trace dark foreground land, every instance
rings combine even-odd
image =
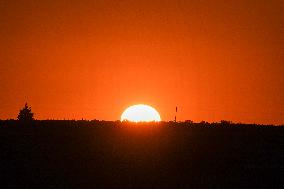
[[[31,126],[14,122],[2,122],[0,124],[0,188],[144,188],[157,188],[161,189],[170,188],[284,188],[284,127],[277,127],[246,125],[234,125],[218,124],[214,125],[200,124],[189,124],[163,123],[151,125],[122,124],[118,122],[50,121],[37,121]]]

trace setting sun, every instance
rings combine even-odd
[[[122,113],[121,117],[121,121],[141,122],[146,122],[157,121],[155,122],[161,121],[160,115],[159,114],[157,110],[156,110],[152,107],[148,105],[138,104],[139,105],[134,105],[129,107]]]

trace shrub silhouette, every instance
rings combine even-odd
[[[34,113],[32,113],[31,108],[31,106],[30,108],[26,102],[25,105],[20,111],[17,118],[19,119],[17,120],[24,121],[30,121],[34,120]]]
[[[232,121],[222,120],[219,122],[223,125],[231,125],[232,123]]]

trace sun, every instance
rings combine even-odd
[[[141,104],[137,104],[129,107],[122,113],[121,117],[121,121],[140,122],[150,122],[154,121],[157,122],[161,121],[161,118],[157,110],[152,107],[148,105]]]

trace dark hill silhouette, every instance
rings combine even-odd
[[[35,121],[28,123],[31,127],[19,125],[19,121],[0,121],[0,188],[145,188],[283,188],[284,152],[284,127],[233,124],[229,122],[216,123],[212,124],[206,123],[195,123],[188,121],[184,123],[164,122],[158,124],[150,123],[144,123],[138,124],[102,121]]]

